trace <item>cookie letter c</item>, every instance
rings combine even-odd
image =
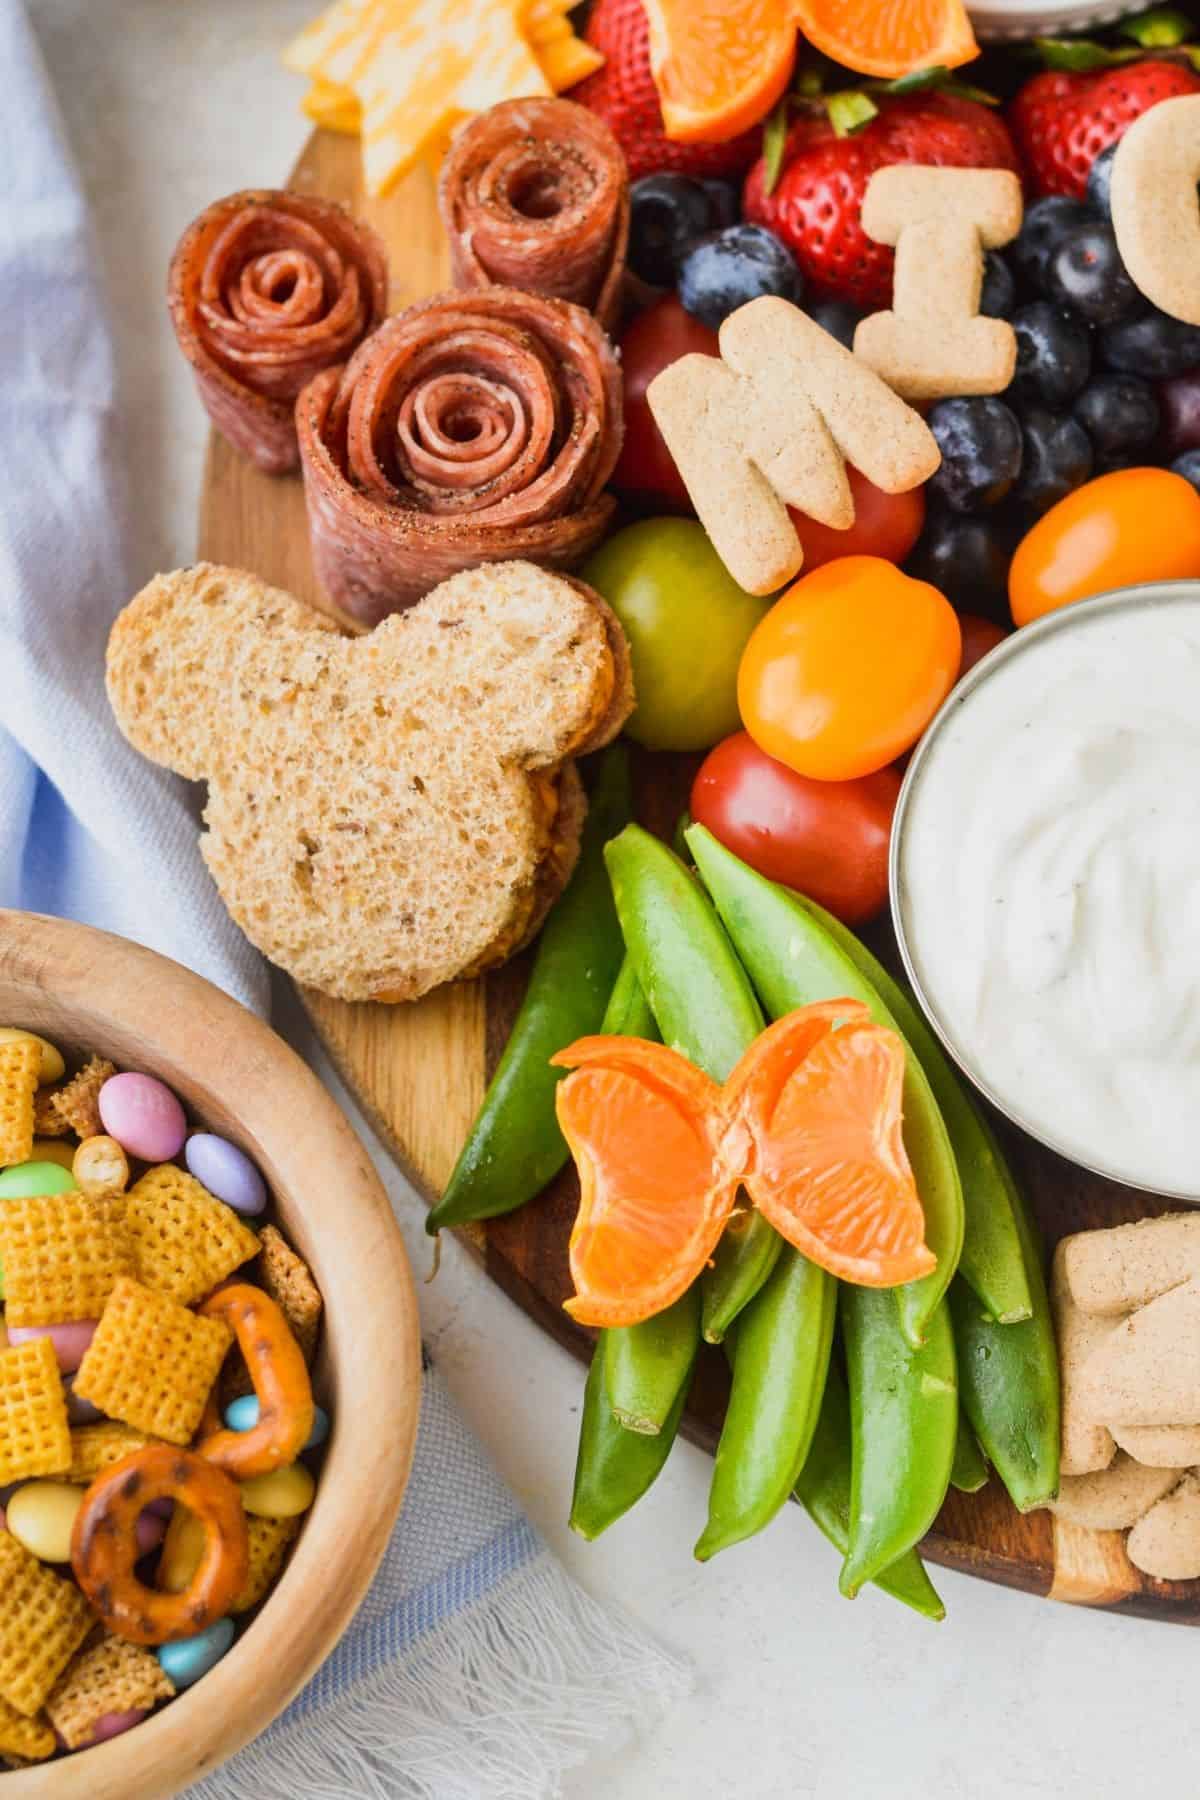
[[[870,178],[862,208],[862,227],[873,240],[896,247],[892,310],[876,313],[861,321],[855,333],[854,352],[906,399],[931,399],[949,395],[998,393],[1007,387],[1015,370],[1016,338],[1009,323],[979,315],[985,248],[996,248],[1016,236],[1022,221],[1021,185],[1010,171],[897,165],[880,169]]]
[[[1191,325],[1200,325],[1200,208],[1197,201],[1197,184],[1200,179],[1200,96],[1181,96],[1159,102],[1134,122],[1119,143],[1112,170],[1111,209],[1117,243],[1127,271],[1144,295],[1161,310]]]

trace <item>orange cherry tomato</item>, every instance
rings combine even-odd
[[[805,576],[784,593],[751,635],[739,668],[738,697],[743,723],[759,747],[802,775],[818,780],[848,780],[885,767],[914,744],[948,693],[960,668],[961,636],[957,615],[937,588],[906,575],[889,562],[866,556],[843,558]]]
[[[1114,471],[1085,484],[1056,504],[1033,526],[1018,546],[1010,567],[1009,594],[1013,620],[1020,627],[1051,611],[1100,593],[1140,583],[1200,576],[1200,497],[1185,478],[1163,468],[1147,467]]]
[[[914,548],[923,527],[926,509],[923,486],[896,495],[884,492],[851,464],[846,467],[855,508],[854,524],[843,530],[834,529],[793,508],[788,509],[804,549],[804,573],[811,573],[833,560],[852,555],[872,555],[900,565]]]

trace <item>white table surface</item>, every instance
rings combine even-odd
[[[872,1591],[850,1605],[836,1594],[836,1557],[798,1509],[789,1508],[765,1534],[701,1569],[690,1553],[705,1514],[708,1460],[682,1442],[649,1496],[599,1543],[588,1546],[565,1529],[583,1373],[449,1244],[437,1282],[419,1290],[426,1337],[460,1403],[531,1516],[582,1584],[638,1615],[666,1642],[696,1659],[698,1691],[640,1741],[582,1770],[568,1783],[569,1800],[773,1800],[777,1797],[985,1800],[1136,1794],[1162,1782],[1195,1793],[1200,1714],[1195,1704],[1198,1640],[1186,1630],[1072,1610],[935,1570],[950,1617],[936,1628]],[[168,326],[162,291],[169,254],[180,231],[206,203],[234,189],[282,181],[306,135],[297,81],[279,68],[278,49],[317,7],[312,0],[29,0],[92,200],[116,327],[135,500],[134,572],[138,581],[192,559],[205,421]],[[419,1204],[376,1145],[420,1277],[429,1266]],[[311,1055],[303,1023],[285,1000],[279,1024]]]

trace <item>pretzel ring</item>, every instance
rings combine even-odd
[[[246,1432],[223,1428],[213,1389],[202,1420],[197,1453],[239,1481],[264,1474],[293,1462],[305,1445],[313,1428],[314,1406],[308,1370],[301,1351],[280,1308],[265,1291],[244,1282],[219,1288],[198,1310],[202,1316],[220,1319],[230,1326],[245,1359],[259,1404],[258,1423]]]
[[[149,1445],[127,1456],[92,1482],[77,1513],[71,1540],[71,1563],[80,1588],[111,1632],[130,1641],[151,1646],[194,1635],[225,1616],[247,1579],[249,1557],[247,1529],[239,1489],[225,1473],[191,1452],[166,1445]],[[166,1497],[177,1501],[200,1520],[205,1540],[200,1562],[187,1589],[171,1595],[148,1587],[137,1578],[133,1567],[141,1554],[135,1534],[138,1517],[147,1504]]]

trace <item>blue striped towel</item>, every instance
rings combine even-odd
[[[89,920],[189,964],[261,1012],[268,1006],[266,970],[227,918],[196,850],[197,823],[187,788],[139,760],[114,730],[103,691],[103,644],[114,613],[131,590],[123,543],[119,421],[114,406],[113,360],[84,204],[52,96],[19,0],[0,0],[0,67],[6,72],[0,142],[0,455],[0,904]],[[253,1744],[191,1791],[197,1800],[535,1800],[557,1793],[562,1772],[691,1684],[685,1665],[656,1647],[634,1623],[589,1599],[552,1558],[463,1425],[435,1373],[427,1371],[419,1441],[406,1505],[373,1588],[341,1643],[296,1702]]]

